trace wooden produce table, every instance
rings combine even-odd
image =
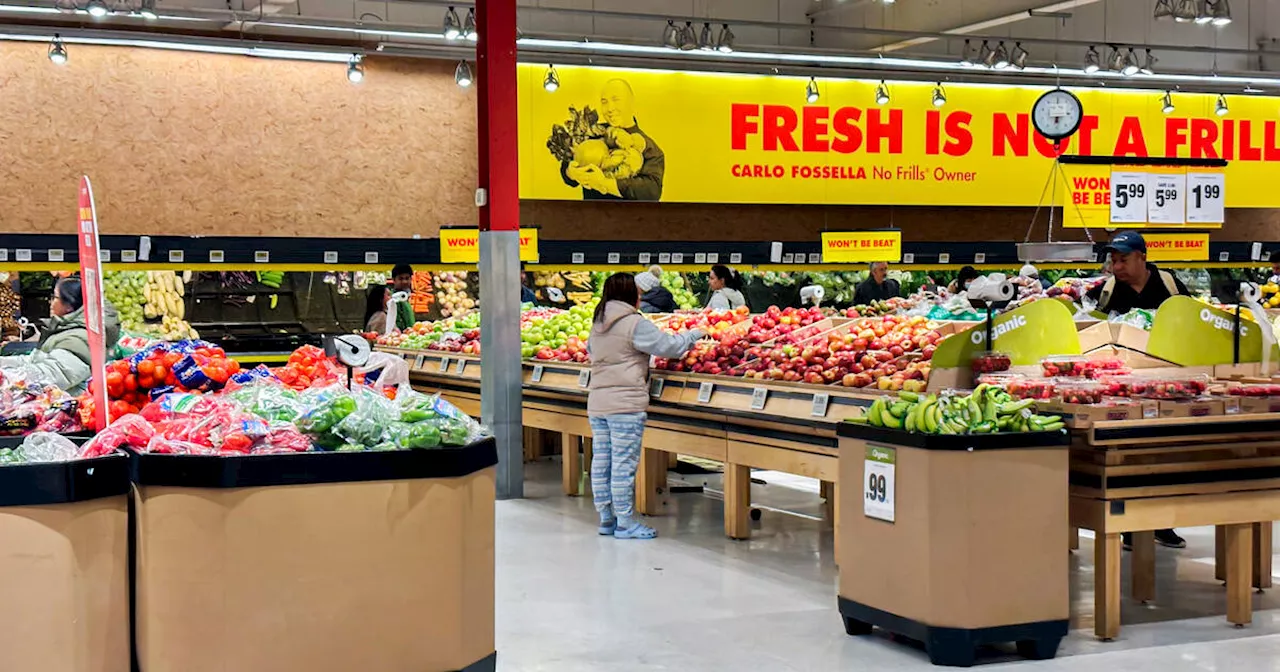
[[[668,455],[681,454],[724,463],[725,535],[737,539],[750,538],[750,469],[768,469],[820,479],[833,503],[839,477],[835,430],[842,419],[861,415],[879,393],[778,382],[653,371],[651,375],[651,401],[637,480],[636,509],[645,515],[660,515],[667,492]],[[590,479],[582,476],[591,459],[591,432],[585,409],[590,365],[551,361],[523,363],[523,425],[559,433],[562,438],[562,486],[566,495],[586,495]],[[403,356],[410,366],[411,383],[422,391],[437,392],[466,412],[479,415],[479,359],[432,351],[409,351],[379,348]],[[460,373],[457,362],[465,362]]]
[[[412,670],[424,672],[493,672],[496,662],[494,630],[494,517],[496,446],[491,437],[471,445],[424,450],[304,453],[234,457],[141,454],[133,456],[136,551],[135,647],[139,672],[348,672],[352,670]]]
[[[933,664],[972,666],[978,645],[1014,641],[1023,656],[1039,659],[1053,657],[1069,626],[1069,555],[1063,552],[1060,535],[1067,531],[1068,435],[1064,432],[956,436],[926,435],[843,422],[839,428],[839,467],[844,485],[839,494],[839,607],[848,635],[868,634],[874,626],[923,642]]]
[[[1248,414],[1194,418],[1170,418],[1095,422],[1086,428],[1073,431],[1071,454],[1070,543],[1075,547],[1077,527],[1095,531],[1095,635],[1104,641],[1116,638],[1120,630],[1121,533],[1133,532],[1133,597],[1143,602],[1156,599],[1153,530],[1209,525],[1219,526],[1219,576],[1227,582],[1227,620],[1239,628],[1251,622],[1251,586],[1270,587],[1271,521],[1280,520],[1280,414]]]

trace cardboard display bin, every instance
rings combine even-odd
[[[120,454],[98,458],[65,462],[0,466],[0,537],[5,551],[0,556],[0,620],[0,670],[55,672],[129,672],[128,511],[129,473],[127,456]]]
[[[136,550],[135,648],[140,672],[349,672],[353,670],[404,672],[493,671],[496,660],[494,637],[494,517],[496,446],[492,437],[465,448],[380,452],[320,453],[234,457],[134,455]]]
[[[844,423],[838,427],[840,480],[839,499],[839,608],[848,634],[868,634],[874,626],[923,642],[932,661],[939,665],[972,666],[977,645],[1016,642],[1020,654],[1034,659],[1053,657],[1069,626],[1068,557],[1061,542],[1068,529],[1068,434],[1064,431],[1039,433],[937,436]]]

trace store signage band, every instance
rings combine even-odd
[[[441,263],[479,263],[479,229],[446,228],[439,231],[440,257]],[[539,262],[538,241],[538,228],[521,228],[518,235],[520,243],[519,260],[523,262]]]
[[[902,252],[901,231],[862,231],[858,232],[822,232],[822,263],[863,263],[879,261],[896,262],[901,258]]]
[[[1209,250],[1209,234],[1205,233],[1189,234],[1146,233],[1144,237],[1147,247],[1147,259],[1154,262],[1169,261],[1208,261],[1210,257]]]
[[[893,82],[892,102],[882,106],[872,103],[878,80],[820,79],[821,101],[805,105],[802,78],[564,66],[557,94],[548,96],[542,86],[545,65],[519,65],[520,197],[543,200],[657,200],[671,202],[1035,207],[1040,204],[1059,153],[1051,142],[1035,132],[1028,112],[1047,87],[992,88],[952,84],[944,108],[932,106],[933,83]],[[1177,93],[1180,114],[1164,115],[1150,92],[1106,89],[1078,89],[1084,112],[1079,130],[1061,147],[1064,154],[1098,157],[1217,159],[1228,162],[1221,170],[1233,187],[1223,202],[1230,207],[1280,207],[1280,191],[1270,188],[1280,180],[1280,124],[1271,99],[1244,97],[1232,101],[1230,118],[1197,114],[1194,110],[1211,110],[1217,95]],[[1108,180],[1112,165],[1063,165],[1068,180]],[[627,104],[601,111],[600,99],[616,92]],[[1089,205],[1106,207],[1103,190]]]

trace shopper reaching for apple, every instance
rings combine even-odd
[[[632,274],[617,273],[605,280],[601,299],[596,308],[587,346],[591,357],[591,371],[588,399],[588,415],[593,434],[593,454],[591,466],[591,480],[595,506],[600,516],[599,533],[621,539],[649,539],[657,536],[656,531],[640,522],[634,511],[635,482],[649,400],[648,377],[650,356],[677,358],[687,352],[705,333],[697,329],[677,334],[668,334],[638,313],[639,293]]]

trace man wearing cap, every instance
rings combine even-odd
[[[1104,313],[1126,313],[1133,309],[1156,309],[1172,295],[1188,295],[1190,290],[1172,273],[1158,269],[1156,265],[1147,262],[1147,248],[1144,238],[1135,231],[1123,231],[1115,235],[1104,249],[1108,252],[1113,276],[1087,294],[1097,302],[1097,311]]]
[[[1171,272],[1161,270],[1154,264],[1147,262],[1147,248],[1144,238],[1135,231],[1124,231],[1115,235],[1104,249],[1109,253],[1109,260],[1113,275],[1102,284],[1089,292],[1088,296],[1098,302],[1097,311],[1105,313],[1125,313],[1133,309],[1156,309],[1167,299],[1174,295],[1186,295],[1190,293],[1184,284]],[[1172,528],[1154,532],[1156,543],[1172,548],[1185,548],[1186,542]],[[1130,551],[1132,543],[1132,533],[1122,533],[1123,547]]]

